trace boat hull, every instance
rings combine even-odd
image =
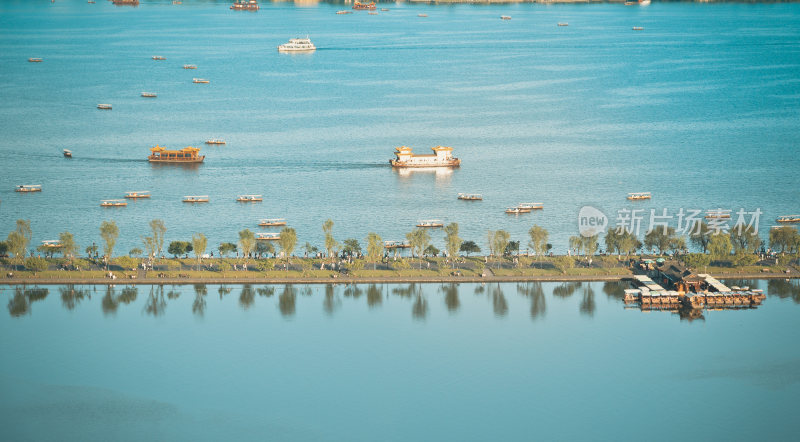
[[[461,160],[456,158],[452,160],[444,162],[438,163],[432,163],[422,164],[402,162],[398,161],[394,159],[389,160],[392,167],[399,168],[432,168],[436,167],[443,168],[454,168],[460,166]]]
[[[200,157],[189,159],[161,159],[148,157],[148,161],[152,163],[156,163],[179,164],[184,164],[201,163],[205,160],[205,156],[200,156]]]

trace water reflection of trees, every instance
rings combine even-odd
[[[46,299],[46,298],[50,291],[46,288],[31,288],[15,287],[13,295],[9,301],[8,306],[9,314],[13,317],[20,317],[31,313],[31,307],[32,303]]]
[[[630,288],[630,284],[625,281],[618,280],[616,281],[608,281],[604,282],[603,287],[603,292],[607,297],[621,301],[624,300],[624,289]]]
[[[583,284],[580,282],[564,282],[554,287],[553,291],[553,295],[558,297],[565,298],[572,296]]]
[[[323,309],[326,314],[331,315],[341,306],[341,301],[338,297],[336,293],[337,286],[331,284],[326,284],[323,305]]]
[[[582,298],[580,303],[579,308],[580,313],[592,317],[596,309],[596,306],[594,298],[595,295],[591,283],[590,283],[583,286],[583,291]]]
[[[370,284],[367,289],[367,303],[369,308],[379,307],[382,303],[383,298],[383,294],[382,287],[380,288],[375,284]]]
[[[240,307],[244,310],[248,310],[254,303],[256,293],[253,287],[249,284],[244,284],[242,287],[239,298],[239,303]]]
[[[359,299],[363,292],[358,284],[348,284],[343,291],[343,295],[346,297],[351,297],[355,299]]]
[[[506,299],[499,283],[493,287],[491,294],[493,309],[495,316],[500,317],[505,316],[508,312],[508,305]]]
[[[445,284],[439,287],[439,291],[444,292],[444,299],[446,307],[450,313],[455,313],[460,307],[460,303],[458,290],[460,286],[456,283],[452,283],[448,284]]]
[[[525,283],[518,283],[516,287],[518,293],[530,299],[531,303],[530,314],[532,319],[536,319],[544,316],[546,312],[546,301],[543,287],[541,282],[529,282]]]
[[[72,285],[67,285],[59,288],[60,297],[64,308],[71,311],[85,298],[91,299],[89,291],[85,289],[79,289]]]
[[[796,303],[800,303],[800,279],[770,279],[767,286],[768,296],[776,296],[782,299],[790,298]]]
[[[284,316],[291,316],[295,314],[296,308],[296,298],[297,294],[295,288],[290,284],[286,284],[282,292],[278,297],[279,305],[279,309],[280,313]]]
[[[420,292],[416,295],[414,303],[412,307],[412,317],[417,320],[425,320],[427,316],[428,312],[428,303],[426,298]]]
[[[151,286],[149,294],[144,307],[144,312],[153,316],[156,317],[163,315],[165,311],[167,304],[165,297],[164,288],[163,284],[156,286]]]
[[[204,316],[206,305],[206,298],[208,291],[206,284],[194,284],[193,287],[195,294],[195,298],[192,305],[192,310],[193,314],[200,317]]]

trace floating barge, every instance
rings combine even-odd
[[[629,193],[627,197],[627,199],[633,201],[650,199],[652,198],[651,193],[652,192],[635,192],[633,193]]]
[[[119,199],[112,199],[108,200],[102,200],[100,204],[101,207],[124,207],[128,205],[127,201]]]
[[[402,168],[418,168],[441,167],[447,167],[452,168],[460,166],[461,160],[452,156],[453,147],[437,146],[430,148],[435,154],[416,154],[412,153],[412,148],[405,146],[395,148],[396,159],[388,160],[393,167]]]
[[[184,196],[183,200],[182,201],[186,203],[206,203],[210,201],[210,200],[208,195],[201,195],[199,196]]]
[[[148,158],[148,161],[154,163],[176,163],[180,164],[193,163],[200,163],[204,161],[205,156],[200,156],[199,153],[200,149],[195,147],[189,146],[179,150],[169,150],[164,147],[156,146],[151,148],[151,154]]]
[[[256,240],[265,241],[275,241],[280,239],[280,233],[278,232],[260,232],[262,233],[257,233],[255,234],[255,238]]]
[[[258,224],[258,226],[263,227],[267,227],[286,226],[287,224],[286,220],[282,218],[277,218],[279,219],[261,219]]]
[[[124,198],[129,199],[138,199],[151,198],[151,194],[150,191],[127,191],[129,192],[125,192]]]
[[[459,193],[458,195],[458,199],[460,200],[471,201],[482,201],[483,198],[481,194]]]
[[[252,194],[250,195],[239,195],[236,200],[238,202],[261,202],[264,200],[263,199],[262,195],[258,195]]]
[[[19,185],[15,187],[15,191],[18,192],[24,193],[41,192],[42,190],[42,185],[38,184],[40,185]]]

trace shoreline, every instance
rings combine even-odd
[[[239,277],[231,278],[147,278],[137,279],[81,278],[0,278],[0,285],[8,286],[21,285],[180,285],[207,284],[221,285],[230,284],[236,285],[253,284],[372,284],[437,283],[497,283],[520,282],[603,282],[632,280],[633,274],[619,274],[617,275],[549,275],[527,276],[492,276],[480,277],[468,276],[416,277],[412,276],[390,277],[359,277],[345,276],[334,278],[304,277],[292,277],[278,278],[274,277],[250,278]],[[710,274],[716,279],[800,279],[800,274],[758,273],[728,274]]]

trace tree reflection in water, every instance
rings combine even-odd
[[[169,300],[173,300],[179,298],[181,294],[181,291],[177,290],[169,290],[171,291],[167,292],[166,296]]]
[[[412,315],[414,319],[419,320],[425,320],[428,312],[428,303],[424,296],[420,292],[416,297],[414,303],[412,307]]]
[[[623,281],[606,281],[603,285],[603,292],[607,297],[621,301],[624,300],[624,290],[630,287],[630,283]]]
[[[565,298],[569,297],[573,295],[577,289],[581,287],[581,282],[564,282],[553,289],[553,295],[558,297]]]
[[[244,310],[248,310],[254,304],[255,296],[255,291],[250,284],[244,284],[240,293],[239,299],[239,303],[240,307]]]
[[[363,293],[363,292],[357,284],[348,284],[345,288],[343,294],[346,297],[352,297],[356,299],[358,299]]]
[[[508,305],[506,299],[499,283],[494,286],[491,293],[493,309],[495,316],[500,317],[505,316],[508,312]]]
[[[118,301],[127,305],[133,302],[137,299],[138,295],[138,288],[135,286],[130,286],[122,289],[120,294],[118,298]]]
[[[439,287],[440,291],[444,292],[445,296],[444,298],[445,304],[449,312],[453,313],[457,312],[460,307],[460,303],[457,283],[449,283],[451,284],[446,284]]]
[[[21,287],[14,287],[14,294],[9,301],[8,306],[9,314],[13,317],[19,317],[31,313],[31,304],[37,301],[44,300],[49,293],[49,289],[45,288],[37,288],[25,289]]]
[[[333,284],[325,284],[325,292],[323,304],[323,309],[327,315],[332,315],[341,305],[341,301],[336,294],[336,286]]]
[[[275,292],[275,288],[271,286],[263,286],[265,287],[260,287],[256,289],[256,291],[260,297],[271,297],[273,296]]]
[[[105,294],[101,300],[101,307],[104,315],[112,315],[116,314],[119,303],[116,298],[115,287],[112,285],[107,285],[106,288]]]
[[[291,316],[295,314],[296,306],[296,291],[291,284],[287,284],[282,292],[279,296],[279,309],[280,313],[284,316]]]
[[[370,284],[367,289],[367,303],[369,308],[373,308],[378,307],[382,304],[383,295],[382,288],[380,288],[375,284]]]
[[[595,294],[591,283],[588,283],[583,286],[583,295],[580,304],[579,309],[580,313],[592,317],[596,309],[596,306],[594,298]]]
[[[796,303],[800,303],[800,280],[796,279],[771,279],[768,283],[768,292],[769,296],[776,296],[782,299],[791,298]]]
[[[192,310],[193,314],[200,317],[204,316],[205,309],[206,305],[206,298],[208,291],[206,284],[194,284],[193,286],[195,294],[195,298],[192,305]]]
[[[83,289],[76,289],[74,285],[67,285],[67,286],[59,288],[60,298],[61,296],[62,306],[68,310],[72,310],[85,298],[92,299],[88,291]]]
[[[544,316],[546,312],[546,301],[543,288],[541,282],[529,282],[525,283],[518,283],[516,287],[518,292],[519,293],[531,299],[531,306],[530,311],[531,319],[536,319]]]
[[[156,317],[164,314],[167,304],[164,293],[164,288],[163,284],[158,286],[151,286],[150,292],[144,308],[145,313],[152,315]]]
[[[218,290],[218,295],[219,293],[220,300],[223,299],[224,296],[229,294],[232,290],[232,289],[224,285],[221,285]]]

